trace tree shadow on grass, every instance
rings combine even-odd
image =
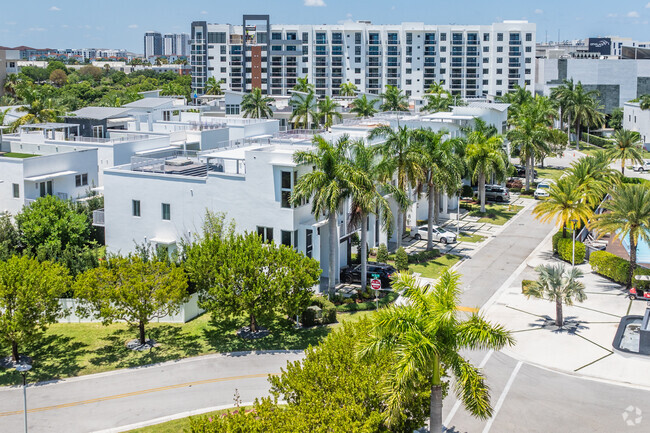
[[[29,373],[28,377],[29,383],[54,380],[65,377],[76,376],[81,369],[79,361],[87,352],[87,345],[78,341],[75,341],[70,337],[52,333],[44,336],[37,341],[25,347],[21,352],[31,357],[33,361],[33,366]],[[13,369],[0,370],[0,385],[13,385],[22,383],[22,379],[20,375]]]
[[[210,326],[203,330],[203,334],[210,348],[216,352],[231,352],[265,350],[304,350],[310,345],[316,345],[329,334],[332,328],[324,326],[296,329],[293,321],[278,317],[260,322],[260,325],[270,330],[270,335],[259,339],[243,339],[236,335],[236,331],[241,327],[248,324],[247,320],[241,317],[235,318],[217,318],[213,316],[210,321]]]
[[[180,326],[166,325],[156,325],[147,330],[147,337],[155,340],[159,345],[150,350],[140,351],[131,350],[124,345],[128,341],[138,337],[136,328],[119,329],[103,339],[107,343],[94,351],[94,356],[88,361],[95,366],[111,367],[105,369],[114,369],[134,367],[174,360],[198,355],[203,353],[202,346],[198,336],[185,333]]]

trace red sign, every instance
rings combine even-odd
[[[379,279],[372,279],[370,284],[372,289],[375,290],[380,290],[381,288],[381,280]]]

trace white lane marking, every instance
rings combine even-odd
[[[508,380],[505,387],[500,396],[498,401],[494,408],[493,415],[488,421],[482,433],[487,433],[490,431],[492,424],[504,402],[507,395],[514,381],[514,380],[522,365],[522,361],[519,361],[515,367]]]
[[[457,400],[451,410],[447,417],[444,421],[443,425],[444,426],[443,432],[446,431],[447,427],[451,422],[456,413],[461,405],[461,400]],[[478,367],[478,368],[483,369],[494,352],[491,348],[484,357]]]

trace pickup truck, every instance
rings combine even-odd
[[[648,160],[646,160],[642,163],[644,164],[638,164],[633,166],[633,170],[637,172],[641,172],[650,171],[650,161]]]

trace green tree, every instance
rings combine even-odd
[[[357,97],[352,103],[350,112],[355,113],[357,117],[361,117],[366,118],[374,116],[377,112],[375,106],[379,101],[378,99],[374,99],[368,100],[366,94],[361,94],[363,95]]]
[[[31,342],[37,341],[49,324],[54,323],[63,313],[58,299],[69,287],[71,282],[66,269],[60,265],[45,261],[40,263],[36,259],[25,256],[19,257],[15,256],[5,261],[0,261],[0,338],[11,347],[12,358],[14,362],[19,362],[19,347]]]
[[[291,120],[296,128],[310,129],[318,118],[316,95],[311,91],[305,94],[301,93],[294,93],[291,98],[290,102],[293,107],[293,112],[291,118]]]
[[[376,258],[377,262],[382,263],[387,263],[387,262],[389,258],[389,252],[386,244],[381,244],[379,245]]]
[[[596,208],[608,192],[618,180],[621,174],[610,168],[611,158],[609,152],[602,150],[595,152],[591,155],[580,159],[572,163],[566,173],[576,180],[577,185],[583,198],[592,208]]]
[[[577,279],[584,275],[578,268],[568,268],[563,264],[557,264],[555,265],[542,265],[537,267],[536,270],[539,274],[538,280],[533,284],[529,286],[525,289],[525,296],[548,300],[555,303],[556,309],[556,317],[555,324],[559,327],[563,327],[563,304],[571,306],[574,300],[578,302],[583,302],[587,297],[584,291],[585,285]]]
[[[511,124],[521,115],[520,110],[529,104],[533,101],[533,95],[526,88],[526,86],[523,87],[515,85],[513,89],[502,96],[498,98],[502,102],[510,104],[508,111],[508,120]]]
[[[383,125],[370,130],[368,140],[383,139],[383,143],[378,144],[378,151],[382,159],[378,168],[381,174],[380,179],[388,184],[395,177],[397,181],[397,187],[392,196],[398,204],[399,210],[397,217],[397,249],[401,246],[402,235],[405,222],[405,212],[410,202],[409,193],[409,188],[413,188],[425,177],[422,169],[424,158],[420,149],[415,130],[409,128],[405,126],[399,127],[395,130],[390,125]]]
[[[217,81],[214,77],[209,77],[206,81],[204,90],[206,95],[222,95],[223,93],[221,86],[224,82],[225,81],[221,80]]]
[[[404,410],[403,403],[411,400],[412,396],[430,391],[429,411],[430,415],[430,432],[439,431],[442,426],[443,378],[448,371],[456,378],[455,391],[469,413],[485,420],[492,415],[489,390],[482,372],[461,356],[460,352],[464,350],[499,350],[514,343],[510,333],[500,326],[491,324],[479,315],[473,314],[463,321],[464,315],[458,311],[460,291],[458,274],[446,270],[433,287],[420,285],[414,275],[399,273],[393,283],[394,289],[403,293],[408,302],[401,306],[390,306],[375,313],[372,319],[372,327],[361,351],[362,356],[376,356],[387,353],[393,356],[394,360],[390,367],[388,384],[389,396],[387,400],[389,422],[400,417]]]
[[[328,96],[318,102],[318,114],[324,125],[325,129],[330,129],[334,122],[334,118],[341,120],[343,115],[336,109],[341,106],[337,102],[333,100]]]
[[[340,95],[343,96],[351,97],[355,96],[358,90],[357,86],[353,83],[349,81],[346,82],[341,84],[340,87]]]
[[[248,93],[242,98],[241,109],[243,113],[243,117],[258,118],[268,118],[273,117],[273,113],[270,105],[271,105],[274,99],[263,94],[260,88],[253,88],[250,93]]]
[[[613,138],[614,140],[613,146],[609,150],[611,160],[621,160],[621,174],[624,175],[625,166],[625,162],[629,160],[640,164],[643,163],[643,156],[642,141],[639,133],[631,130],[620,129],[615,131]]]
[[[609,119],[607,122],[607,126],[616,130],[623,129],[623,122],[624,112],[621,107],[617,107],[613,109]]]
[[[67,76],[65,72],[60,69],[56,69],[51,72],[51,73],[49,77],[49,80],[58,87],[60,87],[67,83]]]
[[[68,71],[64,63],[58,60],[53,60],[55,61],[50,61],[48,62],[48,66],[46,68],[47,73],[51,75],[52,72],[56,70],[60,70],[65,74],[67,75]]]
[[[102,262],[98,268],[89,270],[78,276],[75,286],[75,296],[83,302],[78,311],[83,315],[99,317],[105,325],[121,320],[138,327],[140,344],[146,344],[145,326],[154,319],[177,313],[181,305],[188,300],[187,279],[183,269],[173,264],[155,260],[146,261],[137,256],[122,257],[116,256]]]
[[[80,76],[86,79],[91,79],[95,81],[99,81],[105,72],[101,68],[91,65],[87,65],[80,68],[78,72]]]
[[[213,264],[206,275],[191,274],[193,278],[204,280],[198,287],[207,287],[199,292],[200,305],[205,309],[229,316],[237,316],[244,314],[249,318],[250,330],[255,333],[258,329],[258,322],[273,316],[278,308],[283,308],[287,314],[293,315],[297,314],[309,305],[312,287],[317,283],[320,272],[319,263],[297,252],[293,248],[282,245],[265,244],[257,234],[250,233],[243,235],[235,235],[224,241],[210,242],[205,245],[198,246],[197,253],[190,253],[190,268],[195,268],[192,260],[206,260],[199,255],[207,255],[209,261]]]
[[[451,107],[453,104],[453,98],[450,92],[444,89],[441,83],[433,82],[425,94],[425,96],[427,103],[423,109],[424,111],[433,112],[444,112],[451,111]]]
[[[312,93],[315,91],[315,87],[313,84],[309,83],[308,76],[304,76],[306,77],[298,77],[297,79],[297,83],[293,88],[294,91],[305,93]]]
[[[399,247],[396,253],[395,260],[395,265],[398,271],[407,271],[408,269],[408,256],[406,252],[403,247]]]
[[[650,109],[650,94],[645,94],[641,96],[640,97],[639,99],[640,107],[643,111],[644,110]]]
[[[502,137],[498,135],[488,138],[482,132],[471,132],[468,137],[468,143],[466,153],[467,163],[474,181],[478,181],[480,201],[480,211],[485,213],[485,185],[486,181],[490,176],[494,176],[498,180],[504,179],[506,173],[506,161],[507,159],[502,147]]]
[[[643,184],[619,184],[611,193],[611,199],[603,203],[604,212],[596,216],[589,225],[600,233],[609,234],[614,238],[623,239],[628,237],[629,245],[630,263],[627,288],[631,287],[632,280],[637,264],[637,249],[640,238],[650,244],[650,189]]]
[[[14,255],[18,254],[21,248],[20,235],[17,228],[13,223],[11,215],[5,211],[0,214],[0,261],[5,261]]]
[[[0,110],[0,144],[2,141],[2,137],[4,129],[5,129],[4,122],[7,115],[11,109],[7,108],[3,110]]]
[[[366,175],[355,169],[348,156],[350,146],[349,137],[345,135],[339,138],[335,143],[329,142],[319,135],[315,137],[313,141],[316,149],[311,151],[298,151],[294,153],[294,162],[315,168],[300,177],[291,196],[291,201],[294,205],[298,205],[305,200],[310,200],[312,204],[311,212],[317,218],[321,215],[326,216],[328,220],[329,253],[328,258],[328,294],[333,295],[334,289],[338,276],[336,271],[338,267],[336,263],[339,236],[337,226],[337,219],[338,211],[344,201],[352,194],[359,194],[359,189],[367,186],[368,179]]]
[[[587,92],[579,81],[574,87],[573,92],[569,93],[564,102],[566,105],[566,114],[570,125],[572,120],[576,130],[576,145],[578,149],[581,136],[581,128],[584,126],[590,126],[601,127],[604,123],[604,116],[600,111],[600,107],[596,99],[599,95],[599,92],[594,90]]]
[[[533,215],[542,222],[546,222],[555,220],[557,225],[562,228],[563,238],[567,237],[566,227],[573,220],[578,220],[578,227],[588,222],[593,215],[592,209],[588,202],[584,199],[584,193],[576,178],[572,176],[567,176],[558,180],[550,189],[548,198],[537,204],[533,211]]]
[[[403,94],[402,90],[395,86],[387,85],[385,92],[380,94],[380,97],[384,100],[380,107],[381,111],[407,111],[409,110],[407,97]]]

